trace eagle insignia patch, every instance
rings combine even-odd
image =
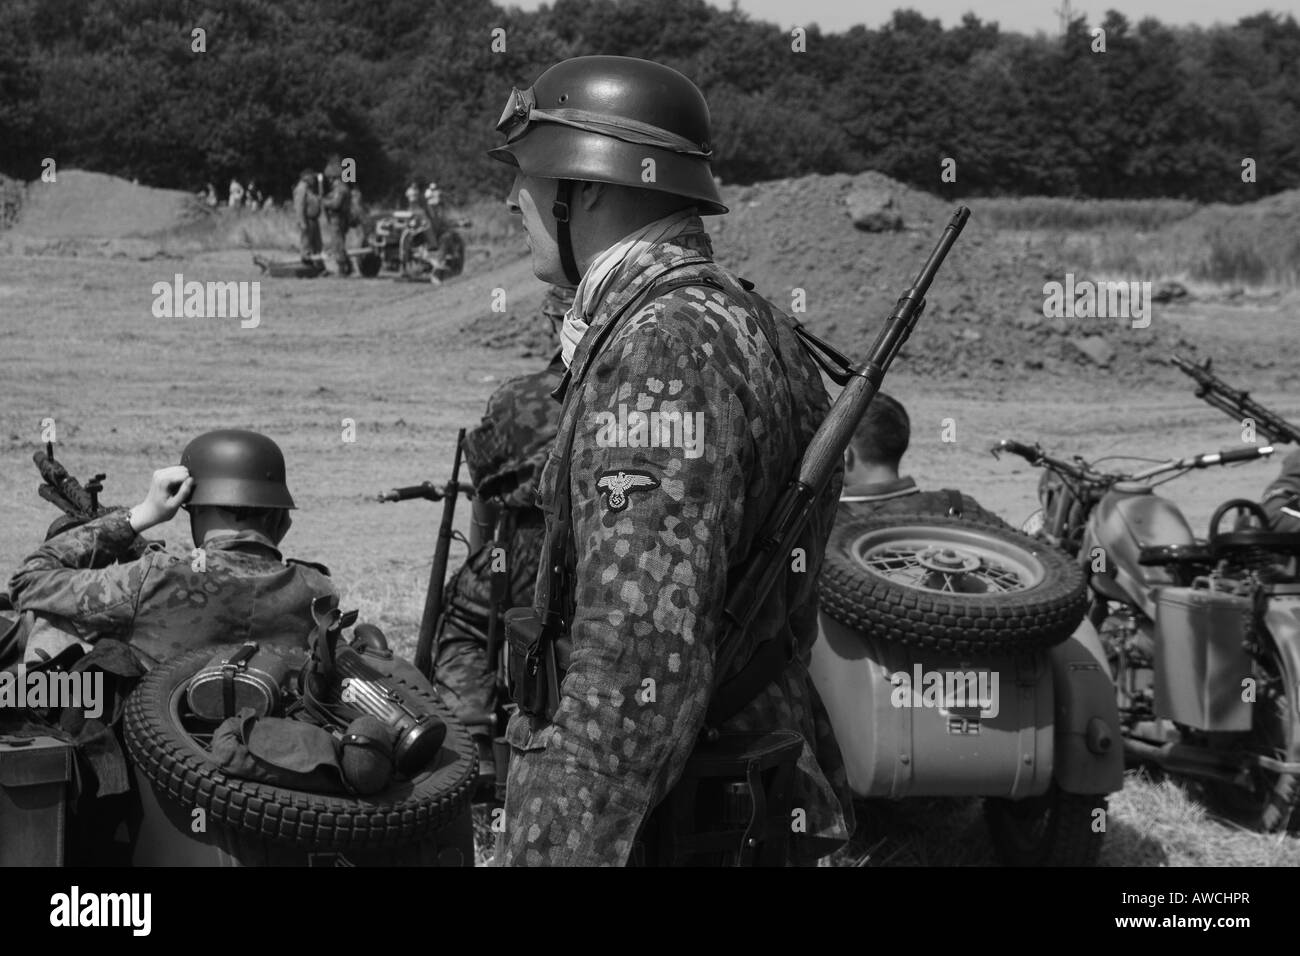
[[[646,472],[635,470],[606,471],[599,475],[596,485],[606,497],[608,509],[615,512],[624,510],[628,503],[628,494],[639,491],[648,491],[658,487],[660,483],[658,479]]]

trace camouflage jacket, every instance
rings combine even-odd
[[[508,782],[504,832],[498,842],[497,863],[507,865],[620,865],[627,862],[642,821],[677,781],[697,740],[714,687],[714,653],[728,584],[753,549],[758,529],[791,478],[800,454],[830,406],[819,372],[797,342],[787,318],[776,312],[778,358],[757,326],[735,279],[712,262],[708,237],[701,231],[654,247],[610,286],[575,354],[573,370],[582,368],[595,337],[616,311],[664,272],[712,276],[733,293],[729,296],[707,287],[679,288],[624,317],[589,368],[580,389],[561,385],[564,402],[559,435],[576,419],[569,488],[556,488],[557,452],[548,459],[538,490],[550,522],[559,495],[570,494],[576,558],[570,658],[554,723],[546,724],[516,713],[506,731],[514,752]],[[795,806],[804,811],[808,831],[793,833],[793,852],[804,861],[825,854],[849,836],[852,811],[840,756],[806,669],[817,626],[815,583],[839,489],[839,476],[818,503],[803,543],[807,564],[782,576],[757,613],[749,641],[792,634],[798,657],[777,680],[720,729],[729,731],[796,730],[806,739],[796,779]],[[625,416],[628,412],[681,414],[695,427],[664,428],[657,442]]]
[[[42,630],[42,641],[28,642],[24,658],[29,664],[51,659],[73,644],[110,636],[126,642],[154,663],[198,646],[254,639],[286,646],[305,647],[313,624],[309,605],[315,596],[335,592],[329,578],[311,566],[284,562],[279,552],[266,537],[251,531],[212,540],[198,553],[167,549],[157,542],[148,542],[142,554],[126,511],[115,511],[50,539],[24,561],[9,583],[14,607],[54,626]],[[117,557],[135,559],[100,566]]]
[[[466,434],[464,450],[466,462],[477,493],[484,498],[494,498],[507,507],[536,509],[536,484],[555,438],[559,414],[559,404],[552,395],[565,370],[558,353],[543,371],[510,379],[492,394],[480,425]]]
[[[510,539],[506,544],[510,556],[511,598],[508,605],[528,603],[532,598],[544,533],[541,513],[536,504],[537,482],[555,439],[560,407],[551,394],[565,369],[558,353],[545,370],[506,381],[490,398],[481,424],[465,435],[464,452],[473,485],[481,499],[492,499],[510,511]],[[485,639],[491,599],[491,541],[470,556],[449,582],[447,612],[461,627]]]
[[[1269,517],[1271,530],[1278,532],[1300,533],[1300,519],[1286,514],[1281,510],[1285,507],[1295,511],[1300,511],[1300,451],[1294,451],[1284,459],[1281,473],[1266,489],[1262,498],[1262,506]]]
[[[349,221],[351,197],[349,186],[340,179],[327,180],[327,190],[320,201],[321,208],[328,223],[333,226],[344,228],[348,227]]]
[[[921,491],[911,477],[902,477],[894,481],[862,484],[854,487],[846,487],[841,495],[838,522],[857,517],[878,514],[896,514],[947,515],[953,503],[946,491]],[[1009,527],[1003,519],[984,508],[972,497],[960,493],[961,512],[964,517],[1005,527]]]

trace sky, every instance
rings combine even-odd
[[[894,8],[915,9],[928,18],[939,19],[945,27],[957,24],[965,13],[973,12],[985,22],[998,22],[1003,32],[1058,32],[1060,20],[1057,12],[1064,0],[882,0],[739,0],[739,7],[752,18],[787,26],[818,24],[823,32],[840,32],[860,23],[875,29],[888,21]],[[1232,23],[1242,16],[1265,10],[1300,17],[1300,0],[1155,0],[1071,0],[1072,11],[1087,17],[1090,23],[1100,23],[1108,9],[1115,8],[1134,23],[1150,15],[1169,25]],[[540,5],[540,0],[497,0],[501,4],[535,11]],[[716,6],[730,7],[730,0],[708,0]]]

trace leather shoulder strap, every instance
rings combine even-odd
[[[572,505],[569,488],[572,451],[579,415],[575,412],[570,418],[569,426],[557,435],[558,470],[554,485],[557,498],[555,520],[549,528],[545,545],[547,561],[546,572],[542,579],[543,592],[539,596],[539,605],[544,612],[546,626],[564,629],[568,616],[566,605],[569,599],[565,578],[569,566],[567,553],[572,547],[571,513]],[[568,394],[574,394],[573,389],[580,388],[587,372],[614,331],[629,314],[634,315],[645,302],[683,287],[704,285],[721,288],[720,284],[708,276],[678,276],[665,280],[662,276],[698,263],[691,261],[666,272],[635,295],[601,328],[581,367],[568,383]]]

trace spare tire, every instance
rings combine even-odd
[[[190,678],[213,659],[218,647],[205,647],[181,655],[157,667],[142,680],[127,703],[123,722],[129,754],[163,800],[175,801],[189,813],[202,808],[211,822],[270,842],[324,850],[390,849],[421,840],[456,820],[469,801],[476,778],[477,748],[467,732],[436,697],[419,687],[447,726],[447,739],[431,767],[412,780],[399,782],[372,797],[351,797],[292,790],[226,775],[182,725],[179,717]],[[304,651],[289,651],[299,667],[306,660]]]
[[[1068,639],[1085,615],[1087,596],[1083,570],[1066,555],[1014,529],[957,517],[893,514],[850,519],[833,529],[818,585],[825,612],[838,622],[878,638],[946,654],[967,655],[1017,653],[1054,645]]]

